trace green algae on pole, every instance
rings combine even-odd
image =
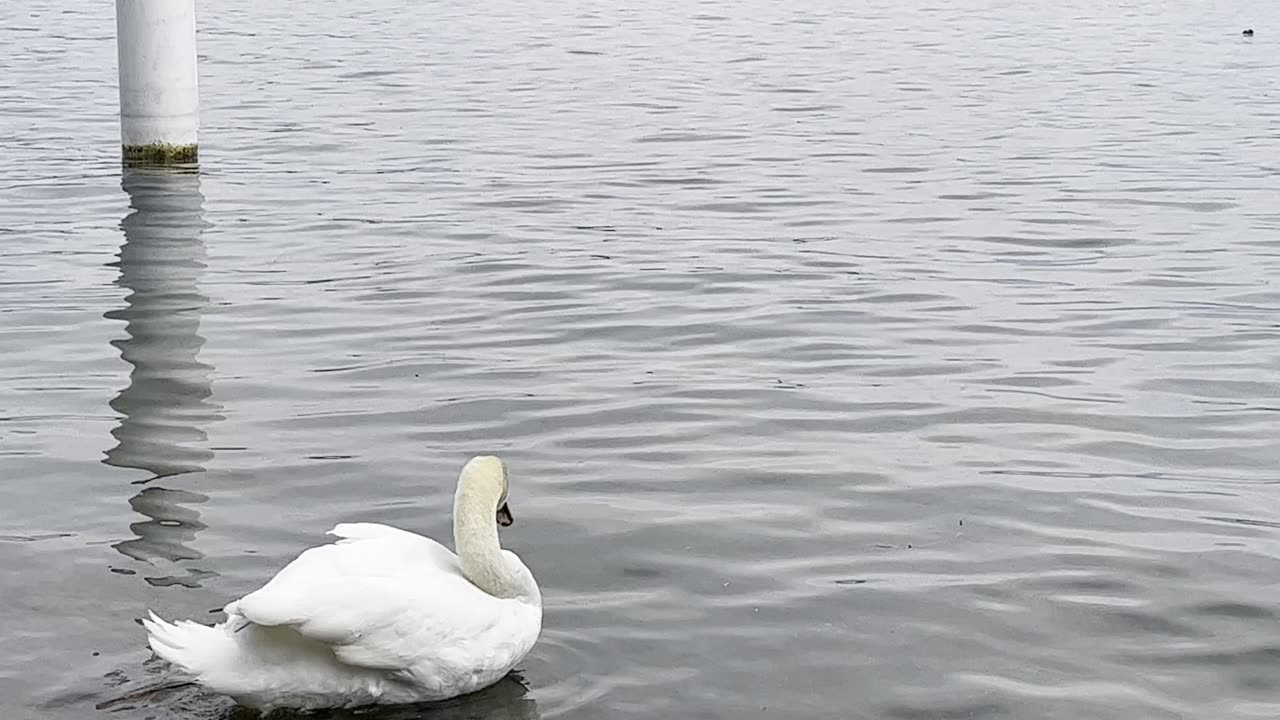
[[[158,166],[190,166],[198,162],[198,79],[196,46],[195,0],[116,0],[122,158],[125,167]]]

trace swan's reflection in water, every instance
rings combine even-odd
[[[526,682],[518,669],[488,688],[466,696],[436,703],[395,706],[372,706],[350,709],[303,711],[277,709],[268,716],[271,720],[540,720],[540,714]],[[172,717],[204,717],[222,720],[263,720],[260,711],[235,705],[230,698],[215,694],[193,683],[174,679],[171,675],[166,680],[98,705],[98,709],[114,712],[142,708],[166,707]],[[155,668],[162,676],[167,670],[167,666],[159,665]]]
[[[463,697],[437,703],[397,706],[374,706],[350,709],[326,710],[301,712],[279,709],[270,714],[270,720],[541,720],[536,702],[531,696],[525,681],[516,670],[491,687]],[[211,698],[209,691],[188,687],[185,692],[165,698],[158,697],[146,704],[151,707],[166,706],[179,717],[187,717],[189,713],[226,720],[261,720],[262,716],[258,711],[232,705],[227,697],[221,699],[226,710],[221,715],[207,716]]]
[[[207,449],[205,428],[220,418],[218,406],[212,401],[211,367],[197,359],[205,340],[199,334],[200,318],[210,300],[198,290],[198,282],[205,265],[203,203],[198,174],[169,171],[127,171],[121,184],[130,197],[131,210],[122,221],[124,240],[118,256],[118,284],[129,292],[125,307],[105,313],[106,318],[125,321],[125,337],[113,342],[132,369],[129,383],[110,404],[123,418],[113,434],[118,444],[106,453],[105,464],[144,471],[147,475],[133,482],[145,487],[129,501],[133,510],[149,519],[130,525],[135,537],[113,546],[126,556],[155,565],[197,560],[203,556],[190,545],[203,527],[196,506],[209,498],[193,490],[153,485],[153,481],[204,472],[213,452]],[[182,584],[194,587],[208,572],[186,567],[175,575],[147,577],[147,581],[157,585]]]

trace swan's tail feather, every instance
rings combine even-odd
[[[187,620],[172,623],[161,618],[149,610],[149,617],[141,621],[147,633],[150,647],[161,658],[191,674],[198,675],[208,671],[230,652],[234,652],[234,645],[220,628],[203,625]]]
[[[327,645],[305,638],[289,628],[265,627],[251,622],[234,612],[228,612],[228,621],[211,627],[188,620],[168,621],[149,611],[147,617],[140,620],[148,636],[148,643],[157,656],[171,664],[204,688],[232,697],[240,704],[266,712],[279,705],[303,709],[373,703],[383,696],[385,678],[380,671],[342,665]]]

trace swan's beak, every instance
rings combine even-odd
[[[498,525],[505,527],[513,525],[513,518],[507,503],[504,502],[498,509],[496,517]]]

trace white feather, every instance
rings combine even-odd
[[[531,574],[515,554],[507,551],[494,552],[492,561],[505,565],[497,571],[512,582],[509,593],[491,594],[464,576],[458,556],[434,540],[381,524],[349,523],[332,528],[338,542],[308,549],[262,587],[225,606],[227,621],[210,627],[187,621],[170,623],[152,614],[143,623],[156,654],[191,674],[201,684],[264,711],[279,707],[303,709],[441,700],[472,692],[499,681],[531,650],[541,630],[541,596]]]

